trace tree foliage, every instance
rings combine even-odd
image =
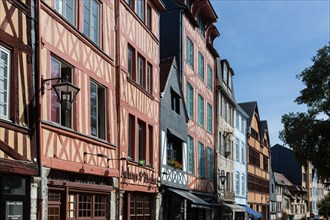
[[[298,160],[305,166],[309,160],[318,170],[320,175],[324,178],[330,177],[330,94],[330,45],[329,43],[322,48],[318,50],[317,55],[312,58],[313,64],[312,66],[307,68],[299,74],[296,77],[301,80],[306,87],[300,91],[300,95],[296,98],[295,102],[300,105],[307,105],[307,112],[291,112],[282,116],[282,121],[284,128],[280,133],[280,137],[282,141],[293,149]]]
[[[319,213],[325,217],[328,217],[330,214],[330,193],[328,193],[318,204]]]

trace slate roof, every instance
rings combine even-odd
[[[170,73],[170,70],[174,61],[175,57],[171,57],[161,60],[160,65],[160,92],[163,92],[166,86],[167,80]]]
[[[280,173],[274,172],[275,182],[280,185],[288,186],[292,186],[293,185],[284,175]]]
[[[252,125],[251,124],[252,117],[255,110],[259,115],[257,107],[257,103],[256,101],[252,101],[250,102],[238,103],[238,104],[246,113],[249,116],[248,121],[248,126]]]
[[[269,129],[268,128],[267,120],[262,120],[264,121],[260,121],[260,131],[261,135],[260,133],[262,140],[264,137],[265,131]]]

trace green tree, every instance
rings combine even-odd
[[[328,217],[330,214],[330,193],[329,193],[316,205],[318,206],[319,214],[322,215],[328,219]]]
[[[305,166],[309,160],[318,170],[320,175],[324,178],[330,177],[330,94],[330,45],[329,43],[322,48],[318,50],[317,55],[312,58],[313,64],[297,75],[297,78],[302,80],[305,88],[300,91],[300,95],[294,101],[299,105],[307,105],[307,112],[291,112],[282,116],[282,121],[284,128],[280,133],[280,138],[282,141],[293,149],[298,160]]]

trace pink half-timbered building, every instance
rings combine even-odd
[[[120,160],[120,212],[123,219],[154,219],[156,215],[156,207],[155,203],[158,190],[159,162],[159,106],[160,102],[159,81],[160,46],[159,25],[159,17],[164,8],[160,0],[142,0],[138,1],[130,0],[121,0],[119,6],[118,11],[119,19],[118,23],[119,35],[117,39],[118,51],[119,56],[117,61],[120,63],[120,71],[117,81],[117,88],[120,107],[118,111],[119,119],[119,134],[120,158],[126,158],[126,160]]]
[[[38,173],[37,160],[36,137],[36,99],[34,87],[34,72],[33,67],[34,61],[32,57],[33,51],[33,20],[34,14],[31,9],[31,0],[15,0],[11,1],[0,1],[0,205],[0,219],[10,219],[12,215],[20,219],[26,219],[37,216],[37,190],[38,182],[37,178]]]
[[[39,93],[40,121],[38,128],[40,132],[40,146],[39,155],[41,162],[41,193],[42,202],[40,210],[40,219],[116,219],[118,212],[116,206],[119,173],[117,128],[116,73],[116,42],[115,1],[94,0],[78,1],[52,0],[38,0],[36,9],[38,17],[38,40],[37,51],[39,80],[37,85],[40,89]],[[61,104],[54,88],[58,78],[64,78],[80,90],[71,105]]]

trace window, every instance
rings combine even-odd
[[[251,147],[249,147],[249,162],[250,164],[255,166],[260,167],[260,153],[256,150]]]
[[[193,69],[194,67],[194,47],[193,43],[189,37],[187,35],[186,40],[186,60],[188,65]]]
[[[128,45],[127,52],[127,67],[128,77],[136,82],[139,86],[143,88],[150,94],[152,94],[152,87],[153,75],[152,77],[153,72],[152,70],[153,68],[151,64],[152,63],[147,62],[147,61],[144,57],[139,54],[136,55],[135,50],[131,45]],[[137,61],[136,59],[137,56]]]
[[[235,177],[235,190],[236,190],[235,194],[238,195],[240,194],[240,176],[239,172],[236,172]]]
[[[244,142],[241,142],[241,160],[244,165],[245,163],[245,146]]]
[[[242,194],[244,197],[245,193],[245,176],[243,173],[241,176],[241,186]]]
[[[236,128],[239,130],[241,130],[240,125],[240,115],[237,110],[236,115]]]
[[[135,117],[133,115],[129,115],[128,122],[128,156],[131,158],[135,159],[134,155],[135,139]]]
[[[207,155],[208,157],[208,177],[209,179],[213,179],[213,152],[211,148],[208,148],[208,153],[207,151],[208,155]]]
[[[210,65],[208,65],[207,68],[208,75],[207,76],[207,85],[210,90],[212,90],[213,84],[213,76],[212,69]]]
[[[239,151],[240,153],[239,145],[239,141],[236,137],[235,142],[235,147],[236,145],[235,152],[235,158],[238,162],[239,160]]]
[[[223,81],[226,85],[227,83],[227,79],[228,69],[226,64],[224,64],[223,78]]]
[[[202,16],[198,16],[197,20],[199,28],[199,30],[203,37],[205,37],[205,24],[201,17]]]
[[[132,79],[133,79],[133,78],[135,74],[134,62],[135,60],[135,51],[133,47],[129,45],[128,46],[128,52],[127,50],[128,54],[128,77]]]
[[[205,166],[204,145],[200,142],[198,142],[198,163],[199,161],[198,166],[198,173],[199,177],[205,177]]]
[[[188,172],[192,174],[194,174],[194,139],[190,136],[188,135],[187,143],[188,151]]]
[[[168,136],[167,134],[168,140],[167,153],[168,165],[172,166],[179,169],[182,169],[182,156],[183,158],[182,149],[182,140],[177,137],[169,132],[168,131]]]
[[[144,83],[145,69],[145,61],[143,57],[139,55],[138,56],[138,77],[137,81],[138,79],[138,84],[142,87],[144,87]]]
[[[231,181],[230,174],[228,171],[226,174],[226,190],[229,191],[230,191],[231,187]]]
[[[130,114],[129,113],[128,120],[128,150],[127,155],[135,161],[137,161],[146,164],[152,164],[153,160],[153,129],[152,125],[149,125],[143,121]]]
[[[100,33],[99,25],[100,15],[99,11],[100,5],[98,1],[94,0],[89,0],[91,1],[84,1],[84,34],[90,38],[94,43],[99,44],[99,31]]]
[[[134,0],[126,0],[126,1],[130,7],[130,8],[134,10],[134,4],[135,4]]]
[[[180,114],[180,97],[172,88],[171,91],[171,109],[177,113],[178,114]]]
[[[51,121],[59,124],[63,126],[71,128],[72,124],[72,109],[71,107],[69,111],[64,105],[64,103],[62,107],[54,88],[51,91]],[[62,77],[67,77],[68,81],[72,83],[72,71],[73,69],[69,65],[62,61],[56,58],[52,57],[51,58],[51,78]],[[53,84],[57,81],[52,81]]]
[[[2,118],[9,119],[9,101],[10,93],[9,95],[10,87],[10,69],[11,63],[10,58],[11,54],[9,50],[6,49],[0,45],[0,117]]]
[[[146,159],[146,162],[150,164],[153,164],[153,155],[154,157],[153,152],[154,152],[153,145],[153,128],[150,124],[148,127],[148,147],[149,151],[148,156]]]
[[[152,27],[152,10],[150,5],[148,4],[147,4],[146,19],[146,26],[147,26],[150,31]]]
[[[55,0],[54,4],[55,8],[56,11],[58,12],[68,20],[71,24],[75,25],[76,9],[76,1],[72,0]]]
[[[128,215],[126,219],[132,219],[147,220],[151,219],[152,199],[152,197],[147,194],[137,193],[128,193],[125,197],[125,199],[129,205],[129,209],[127,215]]]
[[[268,172],[268,157],[264,155],[263,156],[263,169]]]
[[[204,58],[203,56],[199,51],[198,56],[198,73],[201,80],[204,80]]]
[[[91,121],[91,133],[92,135],[102,139],[105,139],[105,118],[106,120],[105,111],[105,88],[96,83],[92,81],[91,80],[90,87],[90,101]]]
[[[67,198],[67,217],[75,219],[82,218],[95,219],[99,218],[104,219],[107,217],[109,210],[107,209],[108,197],[105,195],[101,195],[82,193],[70,193]],[[60,195],[59,193],[58,196]]]
[[[200,95],[198,95],[198,124],[203,127],[204,127],[204,98]]]
[[[193,118],[194,101],[194,92],[193,88],[189,82],[187,82],[187,112],[189,117],[192,118]]]
[[[219,133],[220,137],[222,137],[221,140],[221,145],[220,154],[223,156],[225,156],[226,146],[226,139],[224,135],[221,135],[221,133]]]
[[[147,67],[146,80],[146,89],[148,93],[152,93],[152,65],[149,63],[147,63]]]
[[[138,160],[145,160],[145,146],[146,128],[146,124],[143,122],[139,120],[138,121],[138,143],[137,148],[138,156]]]
[[[207,131],[210,133],[212,133],[212,128],[213,124],[212,119],[213,116],[212,107],[210,104],[207,104]]]
[[[136,2],[136,13],[141,20],[144,21],[144,0],[135,0]]]

